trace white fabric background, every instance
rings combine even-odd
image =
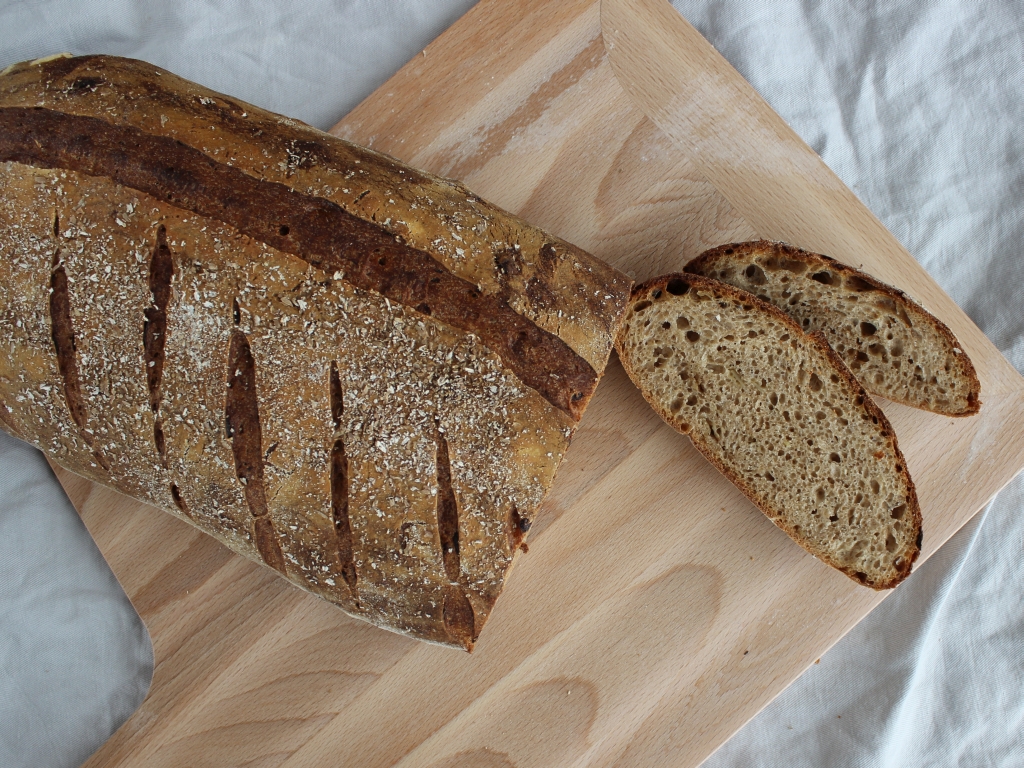
[[[1024,371],[1024,210],[1024,5],[1018,0],[773,0],[675,0],[676,7],[706,35],[885,223],[1017,367]],[[706,766],[1021,766],[1024,759],[1024,482],[1019,478],[874,612],[708,761]],[[0,66],[57,51],[112,53],[142,58],[224,92],[327,129],[472,5],[472,0],[164,0],[160,3],[123,0],[0,0]],[[0,433],[0,766],[78,766],[140,703],[150,680],[152,654],[145,631],[39,453]]]

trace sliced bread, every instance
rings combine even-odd
[[[757,241],[724,245],[703,253],[687,265],[684,271],[721,280],[752,293],[782,309],[809,332],[820,331],[868,391],[899,403],[950,416],[970,416],[980,409],[980,383],[970,359],[948,327],[900,291],[867,274],[827,257],[777,242]]]
[[[787,314],[750,294],[718,281],[691,274],[672,274],[652,279],[634,288],[626,320],[615,343],[625,371],[665,422],[690,437],[696,447],[776,524],[813,555],[865,585],[879,590],[893,587],[908,575],[921,545],[921,517],[915,489],[889,421],[819,333],[806,334]]]

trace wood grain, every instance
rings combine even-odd
[[[883,599],[807,556],[651,412],[614,359],[574,440],[517,567],[472,656],[425,645],[362,624],[241,559],[180,521],[59,471],[66,488],[151,632],[156,660],[152,690],[140,710],[88,761],[90,766],[478,766],[696,766]],[[698,34],[661,0],[605,0],[605,36],[598,2],[483,1],[346,118],[335,132],[435,172],[462,178],[474,191],[596,254],[640,280],[679,267],[709,245],[760,236],[784,238],[857,264],[912,293],[956,331],[978,368],[984,405],[979,417],[954,420],[884,403],[916,481],[924,514],[924,556],[930,555],[1021,469],[1024,459],[1024,382],[983,335],[857,200]],[[648,75],[611,66],[604,43],[628,50],[628,39],[653,48],[666,66]]]

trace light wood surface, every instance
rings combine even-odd
[[[506,589],[472,656],[423,644],[364,625],[239,557],[172,517],[60,471],[60,478],[151,633],[156,661],[152,690],[142,706],[90,761],[89,766],[412,766],[494,768],[538,766],[695,766],[884,599],[812,559],[775,527],[647,407],[613,358]],[[603,16],[598,2],[484,0],[345,119],[335,132],[433,171],[463,179],[474,191],[591,251],[640,280],[679,267],[707,246],[758,236],[786,239],[863,267],[908,291],[952,327],[979,368],[984,406],[977,418],[949,419],[884,403],[918,487],[924,518],[924,555],[932,553],[1024,466],[1024,380],[894,239],[713,49],[662,0],[606,0]]]

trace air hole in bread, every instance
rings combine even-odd
[[[749,264],[744,271],[744,274],[750,283],[754,285],[763,285],[767,283],[767,279],[763,270],[757,264]]]
[[[812,373],[808,384],[809,388],[812,392],[816,392],[820,391],[824,387],[823,383],[820,378],[816,374]]]
[[[811,279],[817,282],[827,285],[833,285],[835,281],[834,276],[830,271],[824,270],[811,275]]]
[[[838,453],[832,452],[829,456],[830,461],[837,463],[841,461],[840,455]]]
[[[877,330],[876,326],[871,323],[865,321],[860,323],[860,332],[862,336],[871,336],[875,334]]]
[[[895,538],[891,532],[887,536],[885,545],[886,551],[892,553],[896,551],[897,547],[897,543]]]
[[[688,292],[690,288],[690,284],[684,280],[679,278],[674,278],[669,280],[666,286],[666,290],[671,294],[676,296],[683,295]]]
[[[700,339],[700,334],[695,331],[687,331],[686,338],[689,342],[694,343],[698,342]]]
[[[678,316],[676,320],[676,324],[678,329],[684,330],[690,328],[690,323],[687,317],[682,316]]]
[[[847,275],[844,282],[846,288],[855,292],[861,293],[875,290],[875,287],[871,283],[860,277],[855,275]]]
[[[279,228],[279,235],[283,237],[289,235],[290,229],[288,225],[281,225]]]
[[[641,301],[636,303],[633,307],[634,313],[638,313],[642,312],[651,306],[653,302],[647,301]]]
[[[905,513],[907,505],[905,503],[897,506],[891,510],[890,515],[891,519],[901,520]]]

